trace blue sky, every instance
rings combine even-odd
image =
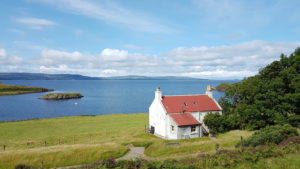
[[[67,73],[72,73],[95,76],[141,75],[156,76],[172,75],[177,76],[185,76],[214,79],[223,79],[242,78],[256,74],[259,69],[274,60],[278,59],[281,53],[290,54],[295,48],[300,46],[300,9],[300,0],[256,0],[250,1],[240,0],[123,0],[12,0],[1,2],[0,19],[0,72]]]

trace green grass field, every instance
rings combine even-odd
[[[245,139],[252,134],[248,131],[233,131],[219,135],[217,140],[211,140],[206,137],[187,140],[171,141],[167,141],[145,133],[145,125],[148,124],[148,114],[120,114],[96,116],[82,116],[44,119],[13,122],[0,122],[0,168],[12,168],[18,164],[26,164],[39,167],[43,166],[47,168],[80,164],[97,161],[111,157],[117,158],[125,154],[128,150],[125,145],[131,143],[135,145],[151,145],[146,148],[145,154],[154,160],[157,159],[182,158],[195,155],[199,153],[211,153],[215,152],[215,145],[219,144],[220,148],[233,149],[235,145],[242,135]],[[180,146],[169,146],[165,144],[171,142],[179,142]]]

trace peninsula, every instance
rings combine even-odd
[[[3,95],[15,95],[22,94],[35,93],[46,92],[53,91],[53,89],[42,88],[38,87],[32,87],[20,85],[10,85],[2,83],[0,83],[0,96]]]

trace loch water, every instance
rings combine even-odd
[[[47,88],[56,90],[53,92],[72,92],[81,93],[84,97],[80,99],[63,100],[55,101],[37,99],[47,93],[39,93],[18,95],[0,96],[0,121],[13,121],[44,118],[69,116],[90,115],[117,114],[126,113],[147,113],[150,105],[154,97],[154,92],[157,87],[160,87],[163,95],[179,95],[204,94],[207,86],[208,85],[216,86],[221,83],[233,83],[238,81],[236,80],[202,80],[195,79],[191,80],[2,80],[1,82],[8,84],[34,86]],[[214,91],[214,98],[218,100],[223,94],[223,92]]]

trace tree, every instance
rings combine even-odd
[[[205,125],[209,128],[209,132],[212,134],[222,133],[226,131],[228,131],[227,128],[226,123],[225,125],[225,120],[222,115],[221,115],[217,113],[211,113],[207,114],[204,118],[204,121]]]
[[[259,71],[257,75],[247,78],[238,83],[228,86],[225,91],[225,96],[219,100],[219,103],[223,108],[224,115],[223,120],[229,122],[229,125],[225,128],[256,129],[262,128],[269,125],[293,123],[294,126],[298,120],[298,116],[294,115],[300,115],[300,48],[298,48],[289,57],[281,53],[280,60],[271,63]],[[220,117],[214,117],[218,119]]]

